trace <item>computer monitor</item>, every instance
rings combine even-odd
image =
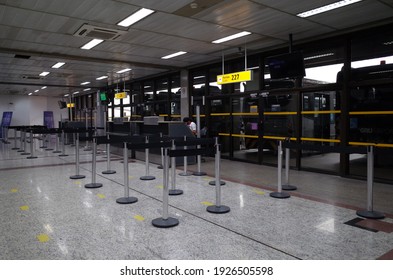
[[[301,77],[305,77],[305,71],[304,58],[302,52],[292,52],[294,53],[289,53],[273,56],[267,58],[267,63],[269,68],[271,79],[295,78]]]
[[[67,107],[67,103],[64,101],[58,101],[59,108],[62,109]]]

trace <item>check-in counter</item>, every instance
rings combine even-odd
[[[145,117],[144,121],[120,121],[108,122],[107,129],[108,127],[108,132],[112,133],[128,135],[153,135],[158,136],[162,133],[163,136],[176,137],[195,137],[189,128],[183,122],[177,121],[160,121],[155,117]],[[161,164],[161,149],[150,149],[150,162]],[[143,160],[144,158],[144,151],[137,151],[135,154],[137,158]],[[187,164],[195,164],[195,157],[188,157]],[[176,161],[177,165],[183,165],[183,158],[177,158]],[[117,148],[112,151],[119,154],[120,154]],[[118,148],[123,148],[119,145],[117,145]]]

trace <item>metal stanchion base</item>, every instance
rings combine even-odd
[[[193,175],[196,176],[203,176],[207,175],[207,173],[202,171],[200,172],[196,171],[198,172],[193,172],[192,176]]]
[[[190,176],[194,174],[191,172],[187,172],[189,171],[185,172],[182,172],[177,175],[184,176]]]
[[[183,191],[179,189],[170,189],[169,191],[169,195],[179,195],[183,194]]]
[[[383,213],[375,211],[361,210],[359,210],[355,213],[359,216],[371,219],[381,219],[385,218],[385,215]]]
[[[158,218],[157,218],[152,221],[152,225],[156,227],[163,228],[167,228],[176,226],[180,223],[179,222],[176,218],[169,217],[168,219]]]
[[[17,147],[10,149],[12,150],[19,150],[19,148],[15,148]]]
[[[90,184],[86,184],[85,187],[86,188],[99,188],[103,186],[103,184],[99,183],[88,183]]]
[[[86,177],[85,175],[74,175],[69,177],[71,179],[82,179]]]
[[[63,157],[68,156],[67,154],[60,154],[59,157]]]
[[[289,198],[290,196],[290,194],[283,192],[274,192],[270,193],[270,196],[274,198],[285,199],[285,198]]]
[[[31,156],[27,157],[27,159],[36,159],[38,157],[36,156]]]
[[[216,184],[215,180],[211,181],[210,180],[209,185],[211,185],[215,186]],[[220,181],[220,185],[224,185],[227,183],[221,180]]]
[[[16,151],[21,153],[26,151],[24,150],[19,150],[21,149],[18,150]]]
[[[30,153],[24,152],[22,153],[20,154],[22,155],[30,155]]]
[[[46,146],[41,146],[38,148],[45,149],[49,147]]]
[[[45,149],[45,151],[53,151],[53,149],[52,148],[49,148]]]
[[[61,151],[53,151],[53,153],[61,153]]]
[[[141,175],[140,180],[152,180],[156,179],[156,177],[148,175],[144,176],[142,176]]]
[[[117,203],[122,204],[130,204],[134,203],[138,201],[138,199],[134,197],[121,197],[123,198],[118,198],[116,201]]]
[[[102,174],[114,174],[117,172],[113,170],[105,170],[107,171],[102,171]]]
[[[206,209],[208,212],[218,214],[222,214],[230,212],[230,208],[227,206],[222,205],[220,206],[212,205],[214,206],[208,206]]]
[[[297,187],[292,185],[282,185],[282,189],[285,190],[290,191],[297,190]]]

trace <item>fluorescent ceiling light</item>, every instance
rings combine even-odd
[[[29,96],[33,94],[31,91],[28,95],[29,95]]]
[[[66,63],[62,62],[59,62],[55,64],[51,67],[53,68],[57,68],[56,69],[61,67]]]
[[[37,93],[35,92],[39,92],[39,90],[35,90],[34,92]]]
[[[119,74],[127,72],[133,70],[129,68],[128,68],[115,72]]]
[[[387,46],[393,44],[393,41],[388,41],[390,42],[384,42],[383,44]]]
[[[41,73],[40,72],[39,76],[43,76],[43,77],[48,75],[49,74],[51,73],[49,72],[45,72],[45,71]]]
[[[78,91],[77,91],[72,94],[74,95],[79,93],[79,91]]]
[[[320,58],[334,55],[334,53],[324,53],[326,54],[314,55],[316,56],[305,57],[304,60],[308,60]]]
[[[68,97],[69,95],[70,94],[65,94],[64,97]]]
[[[144,18],[153,13],[154,13],[154,11],[149,9],[143,8],[142,8],[128,17],[123,20],[117,24],[117,25],[125,27],[128,27]]]
[[[84,82],[82,82],[81,85],[86,85],[91,83],[88,81]]]
[[[100,80],[108,78],[108,76],[103,76],[96,78],[96,80]]]
[[[211,42],[216,44],[221,43],[235,39],[245,36],[252,34],[250,33],[252,32],[245,31],[238,33],[237,33],[233,35],[228,36]]]
[[[362,1],[363,0],[342,0],[344,1],[340,1],[327,5],[311,10],[297,14],[298,17],[306,18],[311,16],[325,12],[335,9]]]
[[[81,49],[84,49],[89,50],[96,46],[104,41],[105,40],[99,39],[94,39],[92,40],[86,44],[81,47]]]
[[[162,57],[160,58],[162,59],[168,59],[178,56],[186,54],[188,52],[180,51],[175,53]]]
[[[47,87],[48,86],[44,86],[40,89],[46,89]]]
[[[82,91],[87,91],[91,90],[91,88],[87,88]]]

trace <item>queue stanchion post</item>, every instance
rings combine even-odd
[[[171,188],[169,191],[169,195],[179,195],[183,194],[183,190],[177,189],[176,188],[176,157],[172,156],[174,157],[171,157],[171,180],[172,178],[171,184]],[[172,145],[171,149],[174,150],[176,149],[175,142],[175,140],[172,140]]]
[[[367,149],[367,209],[363,210],[359,210],[355,213],[359,216],[371,219],[382,219],[386,217],[383,213],[376,211],[373,210],[373,192],[374,170],[374,147],[372,146],[368,146]]]
[[[161,164],[160,164],[156,167],[159,169],[163,169],[164,161],[164,148],[162,147],[160,148],[161,154]],[[160,139],[162,139],[163,135],[162,131],[160,134]]]
[[[16,151],[19,152],[24,152],[23,146],[24,144],[24,132],[22,127],[20,130],[19,146],[21,147]]]
[[[32,128],[30,131],[30,156],[26,158],[29,159],[34,159],[38,157],[34,155],[34,136],[33,138],[34,134]]]
[[[81,179],[86,177],[85,175],[81,175],[80,172],[80,166],[79,149],[79,133],[76,133],[75,146],[75,157],[76,165],[75,163],[76,171],[76,175],[70,176],[70,179]]]
[[[26,133],[26,130],[24,130],[24,136],[23,149],[21,155],[29,155],[31,154],[26,151],[27,149]]]
[[[201,171],[201,155],[197,155],[197,171],[192,173],[195,176],[203,176],[207,174],[206,172]],[[197,138],[200,138],[200,106],[198,105],[196,105],[197,124]],[[200,149],[201,147],[201,145],[197,145],[197,148]]]
[[[44,150],[49,151],[53,151],[53,147],[52,149],[51,146],[52,133],[49,133],[45,135],[45,140],[47,144],[47,148]]]
[[[220,165],[221,157],[220,144],[217,143],[217,141],[216,140],[216,145],[215,164],[215,178],[216,198],[216,204],[214,205],[209,206],[206,208],[207,212],[213,213],[216,214],[222,214],[230,212],[230,208],[227,206],[221,204],[221,186],[222,186],[220,178]]]
[[[209,185],[211,185],[215,186],[216,184],[216,180],[213,180],[209,182]],[[218,137],[215,137],[215,146],[217,147],[219,145],[218,141]],[[224,185],[227,183],[221,180],[219,181],[220,185]],[[217,151],[216,152],[217,154]]]
[[[169,210],[168,212],[169,202],[169,164],[168,147],[163,150],[164,157],[163,168],[163,206],[162,217],[152,220],[152,225],[159,228],[168,228],[176,226],[179,224],[179,220],[175,218],[171,217],[169,217]]]
[[[61,151],[59,149],[59,142],[60,136],[59,138],[59,133],[57,133],[59,132],[55,133],[56,138],[55,145],[55,151],[54,149],[53,153],[61,153]]]
[[[115,170],[111,170],[111,164],[110,147],[109,136],[107,133],[107,140],[108,142],[106,144],[106,148],[107,164],[107,170],[103,171],[102,170],[102,174],[115,174],[116,172]]]
[[[145,175],[140,177],[140,180],[152,180],[156,179],[155,176],[149,175],[149,148],[145,148]],[[147,135],[145,138],[145,143],[148,144],[149,144],[149,138]]]
[[[292,191],[297,190],[297,187],[289,183],[289,179],[290,161],[290,150],[287,146],[285,149],[285,182],[282,186],[282,189],[288,191]],[[289,139],[288,140],[289,142]]]
[[[116,201],[117,203],[122,204],[131,204],[136,202],[139,200],[135,197],[130,197],[129,194],[129,178],[128,159],[128,151],[127,142],[124,142],[123,154],[123,158],[124,178],[124,197],[118,198]]]
[[[19,148],[17,146],[17,130],[18,129],[14,128],[14,148],[13,146],[12,150],[19,150]]]
[[[96,155],[97,145],[97,141],[94,137],[93,140],[93,144],[92,161],[92,183],[85,184],[85,188],[99,188],[103,186],[103,184],[99,183],[96,182]]]
[[[183,168],[184,168],[183,172],[179,173],[180,176],[190,176],[194,173],[187,171],[188,165],[187,158],[188,160],[187,156],[182,157],[184,158],[183,163]],[[187,136],[184,136],[184,142],[186,143],[187,139]],[[187,146],[186,144],[184,146],[184,150],[187,150]]]
[[[62,130],[61,135],[62,149],[62,153],[58,156],[63,157],[68,156],[65,152],[65,132],[63,128]]]
[[[270,193],[270,196],[274,198],[285,199],[285,198],[289,198],[291,196],[287,193],[282,191],[282,149],[282,141],[279,141],[278,150],[278,168],[277,166],[278,172],[278,188],[277,192],[274,192]]]

